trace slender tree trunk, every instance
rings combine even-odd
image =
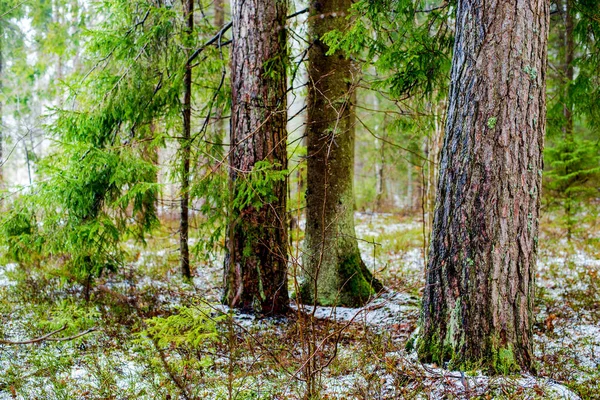
[[[574,148],[573,123],[573,107],[570,94],[571,87],[574,77],[574,69],[573,62],[575,54],[574,32],[573,31],[574,26],[572,4],[572,0],[565,0],[564,17],[565,28],[564,33],[564,49],[563,80],[564,95],[563,108],[564,123],[563,130],[563,137],[568,149],[572,151]],[[575,222],[573,218],[572,203],[574,200],[570,192],[565,190],[566,198],[564,204],[564,210],[567,220],[567,240],[571,242],[573,226]],[[567,175],[571,172],[569,169],[569,164],[567,164],[565,174]]]
[[[406,162],[407,169],[406,202],[406,209],[413,212],[413,169],[414,167],[411,161],[409,155]]]
[[[181,192],[180,215],[180,262],[182,275],[187,279],[191,278],[188,241],[189,225],[189,191],[190,171],[191,145],[190,141],[191,137],[191,107],[192,85],[192,66],[187,63],[184,78],[183,120],[183,132],[181,144]],[[192,35],[194,26],[193,14],[194,14],[194,0],[185,0],[184,9],[184,17],[186,21],[186,34],[188,37]]]
[[[457,5],[456,32],[445,138],[441,156],[438,192],[421,319],[421,330],[416,344],[420,360],[441,364],[448,360],[452,368],[479,367],[498,373],[533,369],[532,334],[532,311],[534,300],[534,270],[536,258],[545,117],[546,52],[549,18],[549,3],[545,0],[475,1],[459,0]]]
[[[214,129],[214,135],[211,146],[212,150],[212,157],[207,158],[207,163],[210,168],[216,163],[214,160],[221,160],[223,156],[223,141],[226,129],[225,120],[223,117],[223,107],[218,107],[215,112]],[[225,4],[224,0],[215,0],[213,4],[214,10],[214,25],[216,29],[221,29],[224,24],[224,12]]]
[[[354,106],[356,95],[353,83],[359,72],[352,62],[341,54],[327,56],[328,47],[320,39],[323,34],[333,29],[344,29],[347,22],[345,14],[352,4],[351,0],[334,0],[325,2],[312,2],[309,14],[309,34],[313,41],[309,51],[307,114],[307,176],[305,256],[303,261],[304,279],[301,289],[301,298],[305,302],[327,305],[362,305],[381,287],[361,259],[354,227],[354,195],[353,191],[355,126]]]
[[[257,0],[234,0],[232,4],[232,23],[233,45],[231,52],[232,113],[230,135],[231,150],[230,157],[230,185],[233,205],[230,209],[225,264],[225,285],[224,302],[233,307],[269,314],[281,314],[288,310],[289,302],[287,280],[287,234],[286,211],[287,180],[274,178],[287,168],[286,35],[285,25],[287,6],[285,1]],[[265,172],[253,171],[258,161]],[[266,179],[268,183],[259,187]]]
[[[213,6],[214,8],[214,24],[216,28],[220,29],[224,24],[224,13],[225,1],[223,0],[214,0]]]
[[[3,118],[3,106],[2,99],[0,99],[0,190],[4,188],[4,158],[3,147],[4,141]],[[3,90],[4,67],[3,50],[3,32],[1,22],[0,25],[0,94]]]
[[[376,174],[376,210],[380,212],[385,208],[387,197],[385,181],[385,142],[377,139],[375,141],[376,149],[378,153],[378,159],[375,166]],[[377,133],[386,140],[387,134],[387,114],[384,113],[381,132]],[[379,100],[376,93],[374,96],[373,108],[377,111],[379,111]]]

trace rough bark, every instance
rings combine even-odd
[[[225,264],[225,291],[223,301],[232,307],[255,311],[264,314],[279,314],[287,311],[289,304],[287,281],[287,239],[286,206],[287,184],[286,179],[272,181],[260,191],[252,185],[265,177],[253,174],[253,169],[258,161],[267,161],[271,167],[266,175],[272,175],[287,168],[286,55],[286,40],[285,21],[287,9],[286,1],[254,0],[237,0],[232,2],[232,23],[233,44],[231,56],[232,112],[230,135],[230,183],[233,205],[230,209]],[[260,205],[242,203],[250,197],[254,197],[253,202],[260,201]]]
[[[359,72],[350,60],[340,53],[327,56],[328,46],[319,39],[332,29],[344,29],[346,22],[346,12],[353,3],[349,0],[334,0],[325,2],[312,2],[309,12],[309,30],[312,43],[309,52],[307,112],[307,177],[305,251],[303,262],[303,279],[300,296],[304,302],[325,305],[343,305],[354,306],[364,304],[381,286],[373,277],[361,258],[354,229],[354,198],[353,191],[355,124],[354,106],[356,95],[353,85]]]
[[[534,269],[536,257],[542,166],[542,153],[545,128],[545,83],[549,4],[546,0],[477,1],[459,0],[457,5],[456,32],[445,138],[441,155],[438,191],[419,334],[416,345],[421,361],[441,363],[448,361],[453,368],[481,367],[496,373],[533,369],[532,334],[532,311],[534,299]]]
[[[190,140],[191,136],[191,107],[192,85],[192,65],[187,63],[184,77],[184,92],[182,116],[183,116],[183,128],[181,144],[181,174],[180,178],[181,182],[180,217],[180,265],[182,275],[187,279],[191,278],[188,241],[189,225],[189,193],[191,146]],[[193,0],[186,0],[184,4],[184,17],[186,21],[186,36],[190,36],[193,32],[194,22],[193,18],[194,10],[194,4]]]

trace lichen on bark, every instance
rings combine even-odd
[[[542,152],[545,127],[545,75],[549,6],[545,0],[477,1],[459,0],[457,4],[456,31],[447,119],[441,159],[436,203],[419,334],[415,344],[420,360],[463,369],[481,369],[500,374],[534,370],[532,344],[532,314],[541,178],[538,172],[542,166]]]
[[[287,13],[286,1],[246,0],[232,2],[232,31],[231,68],[232,104],[230,138],[230,190],[233,203],[229,210],[226,244],[223,302],[233,307],[266,314],[280,314],[288,311],[289,303],[287,280],[287,226],[286,221],[287,179],[271,179],[268,183],[269,191],[255,190],[256,198],[250,198],[247,188],[261,182],[252,182],[264,162],[273,168],[261,171],[263,180],[268,178],[265,174],[282,175],[287,170],[286,93],[287,88],[285,58],[287,53],[285,21]]]

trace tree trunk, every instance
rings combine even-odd
[[[217,29],[221,29],[223,27],[224,23],[224,15],[225,1],[223,0],[215,0],[213,4],[214,10],[214,24]]]
[[[191,146],[190,140],[191,136],[191,112],[192,78],[192,66],[188,63],[186,67],[184,78],[183,121],[183,133],[181,143],[181,187],[180,220],[180,262],[182,275],[187,279],[191,278],[188,241],[189,223],[189,193]],[[189,39],[193,32],[194,22],[193,18],[194,10],[194,4],[193,0],[185,0],[184,9],[184,17],[186,21],[186,35]]]
[[[2,99],[0,99],[0,191],[4,188],[4,162],[3,146],[4,142],[3,119],[3,106]],[[4,71],[3,46],[3,29],[0,24],[0,94],[3,90],[3,75]]]
[[[563,70],[563,87],[564,91],[563,110],[564,121],[563,132],[566,148],[573,152],[575,146],[573,132],[573,106],[570,94],[571,87],[574,77],[574,68],[573,64],[575,53],[574,33],[573,30],[574,26],[572,4],[572,0],[565,0],[564,17],[565,28],[564,33],[564,44],[565,48]],[[573,200],[571,191],[565,190],[564,210],[567,224],[567,240],[570,242],[572,238],[572,233],[575,222],[573,215],[572,206]],[[569,169],[569,163],[566,163],[565,175],[572,173]],[[570,155],[569,159],[576,155]]]
[[[375,144],[376,150],[378,153],[375,167],[376,179],[376,210],[381,213],[387,205],[387,200],[385,168],[386,164],[385,155],[385,141],[375,139]],[[381,132],[377,132],[384,140],[387,139],[387,113],[384,113],[381,128]],[[373,99],[373,106],[374,110],[379,111],[379,100],[375,92]]]
[[[225,285],[224,302],[230,306],[266,314],[281,314],[288,310],[289,302],[287,282],[287,237],[286,206],[287,180],[278,178],[287,167],[286,36],[285,24],[287,8],[285,1],[254,0],[236,0],[232,3],[233,45],[231,51],[232,113],[230,135],[232,150],[230,154],[230,184],[232,199],[229,218],[225,264]],[[252,172],[259,161],[264,172]]]
[[[356,96],[353,84],[359,72],[352,62],[341,54],[327,56],[328,47],[319,39],[327,32],[333,29],[345,29],[347,21],[345,14],[352,4],[351,0],[336,0],[311,3],[309,14],[309,30],[313,43],[309,51],[307,114],[307,176],[305,254],[303,260],[304,280],[301,287],[301,297],[304,302],[325,305],[340,305],[355,306],[364,304],[380,287],[362,260],[360,254],[354,228],[354,196],[353,192],[355,125],[354,105]]]
[[[209,168],[214,168],[214,165],[219,165],[223,155],[223,144],[226,133],[225,118],[223,118],[223,108],[218,106],[215,111],[213,135],[210,146],[212,157],[208,157],[206,161]],[[225,0],[215,0],[213,4],[214,10],[214,25],[217,30],[221,29],[224,25]]]
[[[449,361],[452,368],[483,368],[496,373],[533,369],[532,334],[532,309],[534,301],[534,270],[536,257],[542,166],[542,152],[545,127],[545,98],[546,52],[549,18],[549,4],[546,0],[476,1],[459,0],[457,5],[456,32],[445,138],[441,156],[438,192],[421,319],[421,331],[416,344],[421,361],[441,363]]]

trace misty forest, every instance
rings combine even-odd
[[[600,399],[600,1],[594,0],[53,0],[0,0],[0,399]]]

